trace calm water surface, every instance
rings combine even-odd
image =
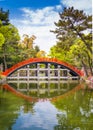
[[[84,83],[75,82],[52,82],[38,82],[34,81],[33,83],[24,82],[24,84],[22,80],[22,82],[9,82],[0,86],[0,130],[93,130],[93,90],[88,88],[91,86]]]

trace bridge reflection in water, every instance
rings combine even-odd
[[[30,129],[34,130],[35,129],[39,130],[45,128],[45,130],[60,130],[64,129],[69,130],[71,129],[76,130],[76,129],[81,130],[79,129],[86,130],[90,130],[91,127],[92,129],[93,123],[93,98],[92,91],[87,90],[87,89],[83,91],[81,89],[86,88],[84,87],[84,83],[78,84],[78,82],[67,82],[68,87],[66,87],[66,81],[64,82],[60,82],[56,81],[56,84],[54,88],[53,87],[54,86],[50,85],[50,89],[59,88],[58,87],[57,82],[60,86],[60,90],[64,88],[65,88],[70,91],[66,91],[62,94],[56,94],[55,96],[51,96],[51,90],[49,98],[39,98],[40,96],[36,98],[31,98],[33,97],[28,95],[23,94],[17,90],[16,89],[18,88],[17,84],[19,84],[19,88],[26,87],[28,86],[26,85],[24,86],[23,82],[21,80],[19,83],[12,81],[15,83],[9,82],[10,85],[6,84],[5,83],[2,87],[2,92],[4,89],[4,93],[0,93],[1,97],[0,103],[1,109],[1,125],[1,129],[10,129],[17,130]],[[19,96],[26,100],[19,100],[19,98],[13,98],[16,97],[6,91],[6,94],[4,88],[12,92],[19,97]],[[46,89],[46,87],[41,87],[43,82],[37,82],[38,86],[42,89]],[[29,84],[29,89],[36,87],[34,86],[33,86],[30,81]],[[24,81],[25,85],[28,83]],[[62,84],[63,86],[60,85]]]
[[[23,82],[22,80],[20,81],[14,80],[16,81],[10,80],[9,79],[8,83],[10,86],[19,92],[20,92],[28,96],[30,96],[40,98],[50,98],[58,96],[63,94],[71,90],[76,87],[79,83],[78,81],[68,81],[70,82],[66,81],[55,81],[51,80],[53,81],[40,80],[36,81],[32,80],[34,81],[29,81],[29,82],[25,80]]]

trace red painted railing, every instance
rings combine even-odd
[[[60,95],[56,97],[51,98],[51,101],[54,102],[58,100],[63,98],[68,97],[68,96],[73,94],[77,91],[85,89],[84,86],[84,84],[80,84],[78,85],[74,88],[66,93],[62,95]]]
[[[34,98],[26,95],[16,90],[9,85],[8,84],[4,84],[3,87],[5,89],[11,92],[15,95],[24,99],[29,100],[27,101],[32,101],[36,102],[37,100],[37,98]]]
[[[84,75],[82,71],[71,65],[67,63],[54,58],[31,58],[26,60],[25,60],[16,64],[10,68],[8,69],[4,72],[3,71],[3,75],[7,76],[16,70],[28,64],[40,62],[50,62],[62,65],[70,69],[76,73],[80,76],[83,76]]]
[[[45,101],[49,101],[54,102],[58,100],[66,97],[75,93],[75,92],[81,90],[79,89],[84,89],[84,85],[82,84],[77,85],[76,87],[64,94],[56,97],[48,98],[39,98],[28,96],[16,90],[9,85],[8,84],[4,84],[3,87],[5,89],[11,92],[15,95],[26,100],[31,102],[32,100],[32,102]]]

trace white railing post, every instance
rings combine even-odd
[[[48,81],[50,78],[50,63],[48,63]]]

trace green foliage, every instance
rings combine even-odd
[[[90,15],[87,16],[82,10],[76,10],[72,7],[68,8],[64,8],[64,11],[61,13],[59,13],[60,18],[58,22],[55,22],[55,24],[57,28],[53,31],[51,31],[51,32],[55,33],[58,40],[57,44],[51,48],[50,52],[50,56],[52,57],[56,57],[57,58],[71,63],[72,64],[77,66],[78,67],[83,66],[86,72],[87,77],[88,75],[88,73],[86,68],[89,68],[91,75],[93,75],[92,64],[92,33],[91,35],[92,29],[92,16]],[[85,32],[87,32],[86,36],[85,33]]]
[[[17,49],[18,49],[17,45],[20,38],[20,36],[19,36],[17,28],[13,25],[9,23],[9,11],[3,11],[3,9],[0,9],[0,63],[3,63],[3,67],[5,69],[3,70],[8,69],[6,68],[12,65],[16,62],[17,58]]]
[[[3,36],[4,38],[4,42],[0,50],[0,62],[3,63],[5,69],[8,68],[6,67],[11,65],[9,64],[13,64],[12,61],[15,62],[15,59],[11,58],[14,56],[14,57],[18,55],[16,55],[17,53],[17,43],[20,38],[18,32],[17,28],[15,27],[11,24],[7,25],[2,25],[0,28],[0,32]]]
[[[17,120],[19,115],[20,109],[22,106],[23,108],[23,112],[25,113],[30,112],[34,113],[33,108],[34,103],[29,102],[25,100],[20,97],[18,97],[10,92],[4,89],[2,89],[4,88],[0,86],[0,88],[3,88],[1,89],[0,90],[0,118],[3,120],[0,120],[0,129],[2,130],[11,129],[12,127],[12,126],[16,120],[16,118]]]
[[[76,129],[78,128],[82,130],[87,128],[87,130],[91,129],[93,120],[92,107],[93,109],[93,92],[88,90],[77,90],[79,91],[75,91],[73,94],[69,94],[65,96],[64,97],[64,98],[59,97],[55,102],[52,102],[59,111],[63,113],[61,114],[57,114],[58,124],[59,124],[58,126],[54,126],[57,128],[55,129],[61,130],[65,128],[66,129]]]
[[[35,49],[34,48],[32,49],[23,48],[22,50],[22,48],[18,48],[18,53],[17,51],[18,56],[17,54],[18,61],[16,62],[19,62],[25,60],[29,58],[31,58],[35,57],[36,53]]]
[[[0,33],[0,46],[1,48],[4,43],[5,39],[2,33]]]
[[[28,35],[24,35],[24,38],[22,42],[21,43],[19,42],[20,38],[18,31],[18,30],[15,26],[10,23],[9,22],[9,11],[3,11],[3,9],[0,9],[0,64],[3,63],[3,69],[4,67],[3,71],[4,70],[21,61],[32,57],[36,57],[37,52],[40,51],[39,47],[37,46],[33,46],[34,43],[32,42],[34,41],[36,37],[33,34],[30,38]]]
[[[61,13],[59,13],[60,19],[57,23],[55,21],[55,24],[57,27],[55,31],[53,31],[56,35],[57,33],[57,37],[59,40],[61,36],[61,38],[63,37],[69,33],[71,32],[72,34],[77,36],[81,38],[81,39],[84,43],[89,51],[92,52],[92,50],[90,46],[89,45],[89,44],[86,39],[84,33],[84,31],[88,31],[88,33],[91,33],[92,31],[92,16],[87,15],[86,16],[82,10],[76,10],[72,7],[70,8],[64,8],[64,11]]]
[[[24,47],[20,44],[19,46],[19,41],[20,39],[18,31],[16,27],[11,24],[4,26],[2,25],[0,28],[0,33],[4,36],[5,40],[3,45],[1,49],[0,50],[0,60],[1,58],[0,62],[4,64],[4,68],[6,69],[19,62],[26,59],[33,57],[35,57],[38,51],[39,51],[39,47],[37,46],[33,47],[32,40],[31,42],[32,38],[31,40],[32,37],[30,37],[30,42],[28,43],[32,43],[27,47]],[[23,42],[26,42],[26,38],[25,41]],[[24,44],[25,46],[25,43]]]
[[[14,41],[18,41],[20,38],[18,34],[18,31],[16,27],[15,28],[12,24],[8,24],[10,25],[2,26],[0,28],[0,33],[2,33],[4,35],[5,39],[5,43],[9,43],[10,42],[12,44],[16,42]]]

